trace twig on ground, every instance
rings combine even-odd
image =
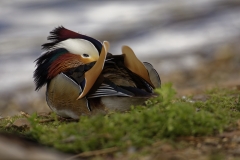
[[[110,147],[112,148],[100,149],[102,150],[89,151],[78,154],[67,159],[65,160],[72,160],[79,157],[86,157],[84,158],[88,157],[101,155],[106,154],[117,151],[119,149],[116,147]]]

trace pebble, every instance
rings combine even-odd
[[[19,128],[24,127],[25,129],[25,127],[29,128],[30,126],[30,121],[29,123],[28,119],[24,118],[20,118],[16,120],[15,120],[13,124],[12,125]]]
[[[211,145],[215,146],[218,145],[218,139],[210,138],[208,138],[204,140],[204,143],[207,145]]]

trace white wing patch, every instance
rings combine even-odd
[[[118,96],[131,97],[131,95],[126,94],[122,92],[117,91],[112,87],[106,84],[102,84],[97,90],[97,91],[92,94],[88,95],[88,98],[104,97],[107,96]]]

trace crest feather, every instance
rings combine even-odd
[[[67,29],[62,26],[59,26],[51,31],[49,37],[48,35],[48,40],[52,41],[53,42],[43,44],[42,47],[42,49],[47,50],[51,49],[53,46],[62,41],[69,39],[77,39],[75,38],[84,39],[90,41],[97,49],[100,54],[102,47],[102,43],[99,41],[91,37],[84,35],[78,33]]]
[[[50,40],[54,42],[56,41],[60,41],[65,40],[69,38],[78,38],[82,36],[80,34],[67,29],[62,26],[60,26],[54,29],[54,30],[50,32],[50,36],[48,36],[48,40]]]

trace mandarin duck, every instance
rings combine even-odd
[[[46,51],[36,60],[36,69],[34,72],[34,79],[37,91],[47,83],[46,96],[46,100],[49,107],[60,116],[77,119],[82,115],[89,115],[97,113],[107,113],[110,111],[125,111],[130,109],[131,105],[137,105],[142,104],[148,99],[156,96],[153,89],[161,86],[161,81],[159,75],[150,63],[144,62],[142,63],[136,56],[131,48],[127,46],[122,46],[122,55],[113,55],[108,52],[110,46],[107,41],[101,42],[91,37],[74,32],[63,27],[59,27],[50,32],[48,39],[53,41],[42,45]]]

